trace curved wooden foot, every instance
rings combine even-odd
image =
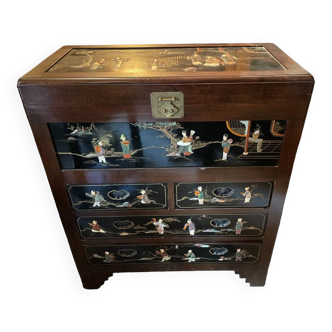
[[[84,288],[87,289],[97,289],[101,287],[109,278],[113,276],[112,272],[111,274],[99,275],[95,275],[87,277],[83,277],[81,276],[82,283]]]

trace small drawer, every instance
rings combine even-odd
[[[165,237],[184,236],[202,237],[211,236],[215,237],[234,236],[262,236],[264,231],[267,214],[221,214],[219,215],[187,215],[165,216],[139,216],[111,217],[82,217],[78,218],[78,224],[82,238],[89,239],[118,238],[124,238]]]
[[[155,264],[159,264],[186,263],[190,264],[203,263],[217,263],[221,264],[225,262],[240,263],[254,263],[258,261],[260,249],[260,244],[183,244],[179,245],[175,244],[170,244],[166,245],[125,245],[94,247],[86,247],[86,253],[89,263],[93,265],[122,264],[140,264],[144,263]]]
[[[74,210],[80,211],[93,209],[100,210],[138,209],[167,209],[167,184],[159,183],[153,184],[138,184],[86,185],[74,185],[68,186],[68,191]]]
[[[250,207],[261,208],[269,206],[273,186],[273,182],[256,182],[234,183],[186,183],[175,183],[175,204],[176,208],[181,209],[224,208],[248,208]]]

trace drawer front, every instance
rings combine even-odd
[[[123,209],[167,209],[167,184],[159,183],[154,184],[130,184],[98,185],[76,185],[68,186],[69,195],[72,203],[73,209],[78,211],[91,209],[108,210],[114,209],[118,210]]]
[[[254,244],[183,244],[179,245],[173,244],[167,245],[137,245],[93,247],[86,247],[86,252],[89,263],[93,265],[117,264],[119,263],[124,264],[138,264],[145,263],[154,264],[161,263],[165,264],[178,263],[187,263],[191,264],[200,263],[221,263],[225,262],[246,263],[253,263],[258,261],[260,249],[260,244]]]
[[[270,121],[245,121],[195,122],[149,122],[123,123],[119,122],[107,123],[50,123],[49,128],[61,169],[95,169],[189,167],[277,166],[287,121],[278,120]]]
[[[193,236],[197,237],[208,236],[261,236],[264,230],[266,219],[266,214],[225,214],[221,215],[191,215],[169,216],[160,216],[156,217],[150,216],[102,217],[82,217],[78,218],[78,224],[82,238],[91,239],[116,238],[161,237],[184,236]]]
[[[183,209],[221,208],[226,208],[235,207],[239,208],[258,207],[268,207],[270,203],[270,199],[273,187],[273,183],[269,182],[248,182],[244,183],[175,183],[175,204],[176,208]]]

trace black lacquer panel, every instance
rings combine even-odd
[[[99,210],[118,209],[167,209],[167,184],[158,183],[156,184],[135,184],[89,185],[76,185],[68,186],[69,195],[74,209],[77,210],[87,210],[94,209]]]
[[[253,263],[258,261],[260,249],[260,245],[256,244],[196,244],[188,244],[180,245],[171,244],[167,245],[137,245],[94,247],[86,247],[86,252],[89,263],[95,265],[103,264],[134,263],[160,263],[164,264],[179,263],[186,263],[190,264],[201,263],[221,263],[225,262],[248,263]]]
[[[264,230],[266,214],[221,214],[219,215],[191,215],[169,216],[157,216],[159,217],[147,216],[103,217],[82,217],[78,218],[78,223],[82,238],[89,239],[96,239],[122,237],[123,238],[149,237],[196,236],[194,237],[219,236],[261,236]]]
[[[270,202],[270,198],[273,185],[271,182],[248,182],[244,183],[175,183],[175,204],[177,208],[188,208],[192,209],[213,208],[223,208],[236,207],[240,208],[259,207],[268,207]]]
[[[258,166],[277,166],[287,121],[246,121],[202,122],[188,122],[184,123],[170,122],[135,123],[70,123],[50,123],[49,127],[61,169],[95,169],[128,168],[203,167]]]

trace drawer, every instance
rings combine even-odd
[[[164,263],[162,264],[183,263],[193,264],[200,263],[215,263],[222,264],[223,262],[246,263],[254,263],[258,261],[260,249],[260,244],[215,244],[184,244],[178,245],[174,244],[162,245],[125,245],[94,247],[85,247],[88,262],[93,265],[124,264],[143,264],[141,263],[157,264]]]
[[[281,120],[255,121],[243,120],[245,121],[193,122],[125,122],[103,123],[49,123],[49,128],[61,169],[101,169],[124,168],[151,168],[184,167],[277,166],[282,146],[283,138],[286,127],[286,121]]]
[[[175,183],[175,204],[177,209],[191,209],[214,208],[228,208],[233,207],[240,208],[257,207],[255,208],[268,207],[269,205],[273,186],[273,182],[254,182],[232,183],[189,183]]]
[[[221,214],[219,215],[188,215],[166,216],[135,216],[115,217],[111,216],[107,217],[81,217],[77,220],[82,238],[89,239],[117,238],[122,237],[122,238],[163,237],[186,236],[201,237],[212,236],[216,237],[225,236],[262,236],[264,231],[267,214]]]
[[[153,184],[128,184],[96,185],[76,185],[68,186],[68,191],[73,208],[78,211],[84,210],[97,209],[111,210],[112,209],[118,210],[125,209],[167,209],[168,205],[167,200],[167,184],[159,183]]]

